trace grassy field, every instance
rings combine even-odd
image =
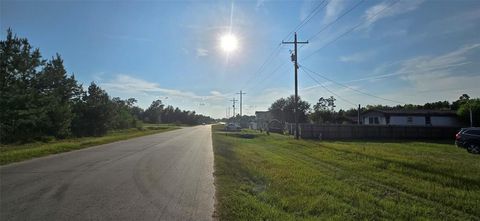
[[[221,126],[213,126],[213,139],[215,159],[215,183],[217,190],[216,216],[221,220],[370,220],[480,220],[480,155],[472,155],[454,146],[451,141],[445,142],[386,141],[382,142],[352,141],[324,141],[302,140],[298,141],[286,136],[273,134],[269,136],[251,131],[227,134],[220,131]]]
[[[0,145],[0,165],[11,163],[42,156],[59,153],[66,152],[73,150],[80,149],[88,147],[132,138],[142,136],[178,129],[178,127],[171,125],[161,125],[147,124],[141,129],[134,128],[125,130],[113,131],[102,137],[91,137],[75,138],[60,140],[55,140],[48,142],[39,142],[22,144],[4,145]]]

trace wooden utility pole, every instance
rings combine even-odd
[[[361,107],[359,103],[357,113],[357,124],[359,125],[361,123],[360,118],[360,113]]]
[[[233,117],[235,117],[235,105],[238,100],[237,101],[234,97],[232,100],[229,100],[233,102],[233,106],[232,104],[233,110]]]
[[[294,109],[295,129],[295,139],[299,139],[299,131],[298,112],[298,63],[298,54],[297,45],[300,44],[308,44],[308,41],[302,42],[298,42],[297,39],[297,34],[295,31],[294,36],[294,41],[292,42],[288,42],[282,41],[282,44],[294,44],[294,53],[292,56],[292,60],[294,63],[295,84],[295,93],[294,104],[295,108]]]
[[[236,93],[240,95],[240,116],[244,116],[242,114],[242,95],[247,93],[243,93],[241,89],[239,93]]]

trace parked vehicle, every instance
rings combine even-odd
[[[480,128],[476,127],[472,127],[468,128],[462,128],[456,135],[456,139],[455,143],[457,147],[465,148],[468,152],[476,154],[480,154]]]
[[[241,129],[241,127],[237,125],[232,123],[228,123],[225,127],[225,130],[228,131],[240,131]]]

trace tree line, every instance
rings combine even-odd
[[[409,104],[392,106],[382,105],[368,105],[359,109],[361,113],[367,110],[373,109],[378,110],[397,110],[401,109],[410,110],[452,110],[456,112],[460,120],[467,124],[469,123],[470,108],[472,111],[474,125],[480,125],[480,98],[471,98],[466,94],[462,94],[458,100],[452,102],[446,101],[439,101],[430,103],[426,103],[422,105]],[[310,122],[319,123],[328,123],[341,124],[349,121],[353,118],[357,118],[358,108],[353,108],[345,110],[341,109],[337,111],[335,109],[335,98],[332,96],[327,98],[321,97],[313,106],[299,97],[298,104],[298,118],[300,123],[306,123]],[[283,123],[291,123],[295,122],[294,117],[294,94],[286,98],[282,98],[278,99],[272,103],[269,109],[273,117]]]
[[[0,41],[0,143],[25,142],[51,137],[61,139],[69,137],[96,136],[105,135],[109,130],[124,129],[136,127],[140,128],[143,121],[150,123],[173,123],[190,125],[213,122],[212,118],[197,114],[193,111],[183,111],[170,105],[166,106],[159,100],[153,101],[149,108],[145,110],[135,105],[138,101],[134,98],[123,100],[117,97],[110,97],[107,92],[92,82],[85,91],[82,85],[78,83],[73,74],[69,75],[65,69],[61,56],[57,54],[49,60],[43,59],[39,49],[31,46],[26,38],[20,38],[13,34],[11,29],[7,29],[6,39]]]

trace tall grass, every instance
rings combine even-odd
[[[316,220],[320,219],[349,220],[363,219],[370,220],[399,220],[423,219],[432,220],[478,220],[480,216],[480,156],[469,154],[451,144],[435,142],[401,141],[368,142],[364,141],[348,141],[336,142],[332,141],[294,140],[289,137],[273,134],[269,136],[249,131],[253,136],[242,136],[237,134],[220,132],[218,127],[214,128],[213,139],[215,158],[215,174],[217,190],[217,216],[223,220]]]

